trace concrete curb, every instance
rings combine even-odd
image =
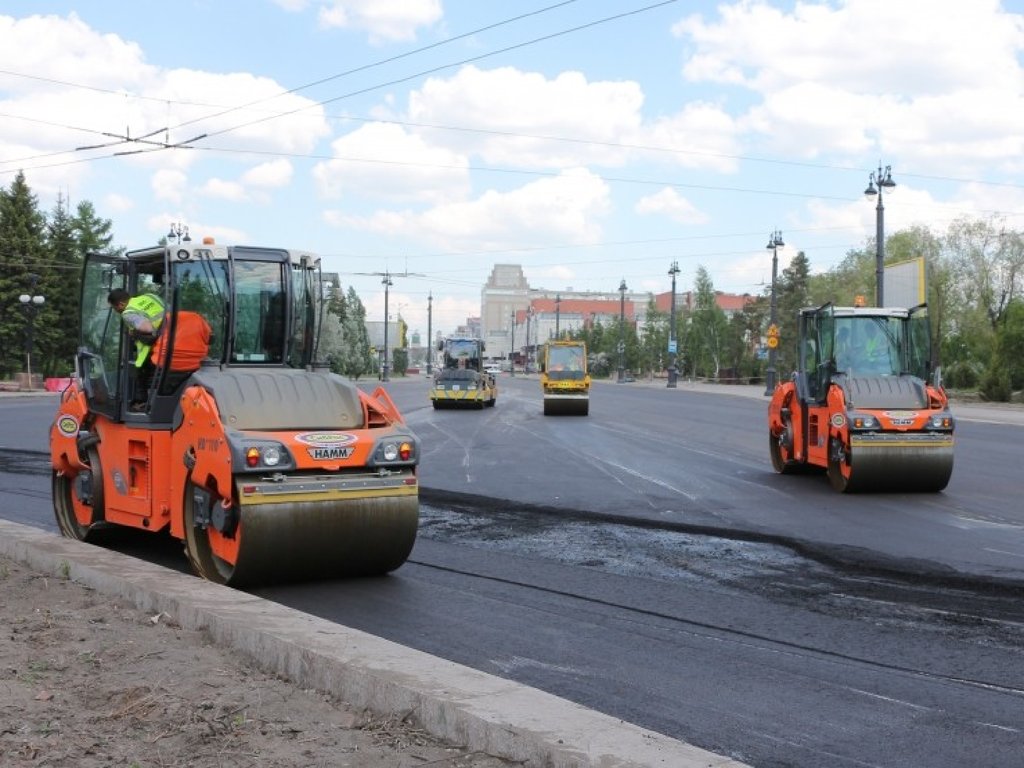
[[[241,652],[265,670],[281,676],[298,685],[329,693],[355,706],[382,714],[413,713],[417,722],[435,737],[535,768],[743,768],[744,764],[588,709],[558,697],[463,666],[237,591],[116,553],[22,525],[0,520],[0,554],[44,573],[68,577],[99,592],[127,600],[144,612],[165,612],[185,628],[206,630],[217,644]]]

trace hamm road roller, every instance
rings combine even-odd
[[[317,362],[317,348],[326,306],[319,258],[297,250],[220,245],[207,238],[201,245],[185,242],[109,255],[91,254],[85,258],[81,289],[81,337],[72,384],[64,391],[50,432],[53,500],[57,521],[64,536],[86,541],[104,527],[121,526],[169,534],[182,541],[190,564],[202,578],[234,586],[294,580],[389,573],[404,563],[414,545],[418,524],[418,442],[383,387],[369,395]],[[139,344],[107,299],[116,288],[164,309],[154,345],[166,350],[148,377],[141,376]],[[201,315],[209,325],[207,357],[185,373],[174,370],[176,326],[189,313]]]
[[[541,381],[544,415],[587,415],[589,411],[589,402],[591,381],[587,369],[586,344],[581,341],[560,340],[547,342],[544,346],[541,368]]]
[[[770,457],[775,470],[783,474],[812,466],[824,469],[834,490],[842,492],[883,490],[940,492],[948,483],[953,468],[954,420],[936,370],[932,369],[930,328],[925,304],[911,309],[896,308],[842,307],[826,306],[801,310],[798,317],[798,364],[791,380],[777,386],[768,408]]]

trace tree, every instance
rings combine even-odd
[[[689,325],[688,344],[688,354],[694,375],[714,379],[718,378],[725,352],[728,321],[724,313],[718,305],[713,283],[707,270],[702,264],[697,270],[694,287],[695,301]]]
[[[346,312],[345,299],[338,277],[334,275],[328,289],[325,308],[317,352],[319,359],[327,362],[334,373],[342,373],[342,360],[344,353],[344,338],[343,325]]]
[[[777,352],[776,364],[780,381],[788,378],[797,366],[798,316],[800,309],[813,305],[810,294],[810,267],[808,258],[804,252],[800,250],[783,271],[777,286],[777,300],[780,335],[780,342]]]
[[[88,201],[83,201],[78,204],[73,222],[79,253],[83,255],[89,253],[109,253],[115,249],[111,249],[112,236],[111,234],[112,224],[110,220],[100,218],[96,213],[93,204]]]
[[[79,334],[78,324],[80,297],[80,280],[83,252],[79,245],[75,220],[69,215],[63,195],[59,195],[46,226],[47,241],[46,248],[49,265],[45,271],[50,276],[45,281],[45,299],[63,320],[57,325],[46,324],[37,328],[40,356],[44,370],[64,375],[73,369]]]
[[[8,190],[0,190],[0,378],[4,378],[23,368],[25,359],[22,354],[27,333],[27,320],[18,297],[27,293],[46,296],[46,287],[55,277],[46,270],[45,231],[45,217],[38,209],[38,202],[26,183],[24,173],[19,171]],[[53,325],[58,318],[52,302],[36,310],[34,326],[38,329]]]
[[[375,369],[375,362],[370,350],[369,338],[365,323],[365,308],[351,285],[347,292],[344,303],[344,316],[342,320],[342,326],[344,341],[340,363],[341,373],[353,379],[357,379]]]

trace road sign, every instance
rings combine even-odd
[[[767,346],[773,349],[777,347],[779,342],[778,336],[769,336],[767,339]]]
[[[777,338],[779,335],[779,330],[777,325],[773,324],[768,327],[767,332],[767,336],[771,338]]]
[[[677,351],[677,341],[673,339],[668,342],[668,352],[671,354],[675,354]]]

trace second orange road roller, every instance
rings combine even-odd
[[[798,366],[792,378],[776,387],[768,409],[769,452],[774,469],[783,474],[810,467],[824,469],[833,488],[841,492],[886,490],[893,491],[942,491],[951,479],[954,453],[954,418],[932,362],[929,324],[926,305],[913,308],[836,307],[828,305],[800,310],[798,321]]]
[[[139,249],[120,256],[92,254],[84,262],[81,298],[81,342],[71,385],[63,392],[50,434],[54,509],[62,534],[86,541],[107,526],[168,533],[181,541],[193,570],[210,581],[236,586],[292,580],[387,573],[404,564],[414,544],[418,525],[418,441],[383,387],[370,394],[318,363],[318,341],[324,320],[325,297],[319,259],[308,253],[287,249],[220,245],[208,240]],[[192,370],[175,370],[175,343],[184,351],[187,318],[200,316],[207,348]],[[124,304],[115,297],[141,297],[154,327],[130,337]],[[149,345],[164,350],[143,377]]]

